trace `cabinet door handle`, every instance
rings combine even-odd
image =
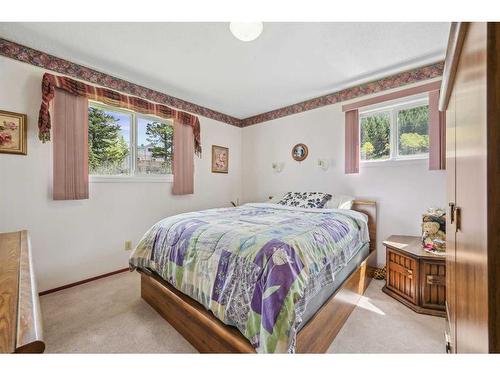
[[[456,231],[460,231],[461,229],[461,208],[456,206],[454,207],[455,211],[455,215],[456,227]]]
[[[409,269],[405,269],[406,277],[411,280],[413,280],[413,271]]]
[[[429,285],[445,285],[445,276],[439,275],[426,275],[426,283]]]
[[[455,203],[453,202],[449,202],[450,214],[450,224],[453,224],[455,220]]]

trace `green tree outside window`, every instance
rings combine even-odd
[[[391,109],[385,111],[361,116],[360,123],[360,146],[361,160],[385,160],[391,158],[391,144],[393,140],[392,131],[397,132],[397,145],[392,145],[392,152],[394,156],[408,156],[428,153],[429,149],[428,120],[429,113],[428,109],[428,105],[422,105],[411,108]],[[397,116],[393,121],[397,121],[391,130],[391,123],[393,116]]]
[[[89,154],[89,167],[91,174],[120,174],[127,173],[127,166],[125,162],[129,154],[129,149],[128,145],[120,131],[121,127],[118,123],[118,119],[114,117],[109,113],[101,109],[89,107],[88,117],[89,119],[88,140]]]
[[[380,160],[389,158],[390,154],[390,112],[385,112],[361,118],[361,152],[362,160]]]
[[[428,105],[399,110],[398,113],[399,145],[398,152],[401,155],[410,155],[427,153],[429,149],[428,122]]]

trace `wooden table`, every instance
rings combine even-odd
[[[415,311],[419,313],[445,317],[446,288],[445,284],[446,274],[445,255],[438,255],[425,251],[422,245],[420,237],[412,236],[393,235],[383,242],[386,248],[386,284],[383,291]]]

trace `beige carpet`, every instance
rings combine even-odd
[[[140,297],[140,281],[138,273],[127,272],[40,297],[44,325],[44,332],[48,353],[192,353],[197,351],[149,306]],[[415,313],[382,292],[383,283],[374,280],[329,349],[329,353],[444,353],[444,319]]]

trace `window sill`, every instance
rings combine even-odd
[[[169,175],[161,176],[99,176],[93,175],[89,176],[89,182],[92,183],[173,183],[173,175]]]
[[[426,157],[411,158],[395,159],[382,160],[368,161],[360,161],[360,168],[371,167],[382,167],[395,166],[418,165],[428,163],[429,159],[426,155]]]

